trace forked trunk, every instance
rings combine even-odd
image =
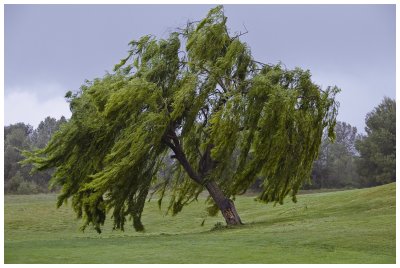
[[[235,208],[233,201],[230,199],[225,197],[225,196],[218,186],[215,182],[208,182],[204,185],[217,205],[226,221],[227,225],[238,225],[242,224],[241,220]]]
[[[200,174],[197,174],[190,164],[185,155],[182,149],[181,145],[177,136],[174,130],[169,129],[163,137],[162,140],[166,145],[172,149],[175,154],[171,157],[177,159],[181,164],[191,179],[192,178],[197,184],[203,184],[203,178],[205,177],[200,176],[205,174],[213,168],[213,162],[210,153],[213,145],[209,144],[201,159],[200,164]],[[237,225],[242,224],[241,220],[235,208],[233,201],[225,197],[225,196],[216,183],[211,181],[204,184],[206,188],[217,205],[226,221],[227,225]]]

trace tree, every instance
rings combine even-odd
[[[38,127],[34,130],[30,136],[30,148],[34,149],[37,148],[44,148],[51,138],[56,131],[60,128],[62,124],[66,123],[65,117],[63,116],[58,120],[54,118],[47,116],[44,120],[39,123]],[[42,192],[48,191],[48,184],[52,175],[54,171],[53,169],[48,169],[40,172],[36,172],[30,176],[30,182],[37,184],[41,188]]]
[[[78,93],[68,92],[66,96],[70,102],[71,118],[53,137],[45,148],[31,153],[26,152],[27,163],[33,163],[38,171],[56,167],[51,184],[63,186],[58,199],[58,207],[71,196],[72,205],[78,216],[84,218],[83,229],[92,224],[99,233],[106,218],[106,213],[111,210],[115,229],[123,229],[128,215],[133,219],[133,225],[136,230],[143,230],[141,216],[152,182],[156,181],[166,155],[174,159],[173,176],[162,183],[172,189],[168,210],[174,215],[206,189],[209,194],[209,214],[221,212],[228,225],[242,224],[231,198],[238,194],[244,193],[259,175],[265,178],[259,200],[265,202],[282,202],[289,193],[295,201],[298,189],[309,177],[312,164],[317,155],[323,129],[328,128],[329,136],[333,139],[337,105],[333,97],[338,91],[338,87],[330,87],[324,91],[312,82],[310,72],[299,69],[285,70],[279,65],[265,65],[254,60],[247,45],[240,41],[240,34],[231,36],[226,25],[227,19],[224,15],[222,6],[210,10],[206,18],[199,22],[188,23],[187,27],[171,33],[168,39],[157,40],[154,36],[148,35],[131,42],[128,56],[115,66],[114,73],[84,84]],[[156,187],[160,195],[159,204],[163,201],[166,187]],[[234,153],[240,153],[235,162],[230,161]]]
[[[4,180],[5,192],[14,191],[12,190],[17,189],[16,182],[18,182],[23,178],[29,176],[29,168],[23,168],[17,163],[23,159],[20,150],[29,149],[30,144],[29,141],[29,136],[32,132],[32,126],[22,123],[18,123],[4,127]]]
[[[357,162],[358,170],[363,179],[362,183],[366,186],[373,186],[396,181],[396,104],[395,100],[385,97],[383,100],[374,110],[367,114],[365,122],[366,124],[365,130],[367,135],[361,137],[361,139],[356,142],[356,147],[360,154],[360,156]]]
[[[51,169],[33,174],[29,174],[30,166],[23,167],[18,163],[24,158],[21,154],[21,150],[30,150],[33,148],[43,148],[50,139],[52,134],[59,128],[62,123],[66,122],[66,119],[62,116],[60,120],[48,117],[40,123],[37,129],[33,129],[32,126],[21,123],[13,124],[5,127],[4,146],[4,162],[5,172],[4,177],[5,185],[4,189],[6,193],[29,193],[44,192],[48,191],[48,182],[52,174],[52,170]]]
[[[335,128],[336,140],[332,144],[326,132],[324,132],[320,149],[319,155],[314,163],[312,171],[312,185],[305,185],[305,188],[332,188],[355,187],[359,186],[358,174],[356,170],[355,161],[357,154],[355,147],[355,143],[357,138],[357,129],[344,122],[338,122]]]
[[[31,140],[32,146],[38,148],[42,148],[46,146],[46,145],[49,141],[54,133],[59,129],[61,124],[65,123],[66,121],[65,117],[63,116],[58,120],[49,116],[48,116],[42,121],[41,121],[37,128],[34,130],[31,136]]]

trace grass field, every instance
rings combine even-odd
[[[253,197],[240,197],[236,199],[237,209],[246,225],[236,228],[213,228],[217,222],[224,222],[222,217],[207,217],[204,227],[200,225],[206,214],[204,210],[205,205],[202,200],[187,207],[175,217],[165,216],[163,211],[159,211],[155,200],[147,203],[143,218],[146,229],[145,233],[137,233],[128,225],[125,232],[113,231],[109,218],[100,235],[90,228],[83,233],[79,231],[80,221],[76,219],[69,206],[64,206],[59,209],[55,208],[56,195],[5,196],[4,215],[5,224],[4,237],[5,241],[4,250],[5,263],[396,263],[395,246],[395,183],[387,185],[367,189],[300,195],[296,204],[288,200],[284,205],[267,205],[255,202]]]

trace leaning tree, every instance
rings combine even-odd
[[[188,23],[186,27],[171,33],[168,39],[157,39],[151,34],[131,42],[128,55],[116,65],[113,73],[86,83],[75,93],[66,93],[72,113],[71,119],[56,133],[45,148],[29,153],[25,162],[34,164],[36,170],[55,169],[51,184],[63,186],[58,199],[58,207],[71,197],[73,208],[79,217],[84,217],[84,227],[92,224],[99,233],[108,212],[112,213],[114,228],[123,230],[127,216],[131,216],[135,230],[143,230],[141,216],[149,191],[156,191],[160,194],[159,205],[167,191],[170,198],[168,209],[174,215],[206,189],[209,194],[209,213],[216,215],[220,210],[228,225],[242,224],[231,198],[244,192],[258,178],[263,178],[262,191],[258,198],[261,202],[282,202],[289,193],[295,202],[298,189],[309,179],[312,165],[317,155],[323,131],[326,127],[333,140],[338,105],[334,98],[339,89],[335,87],[328,87],[325,91],[312,82],[310,72],[299,69],[288,70],[280,65],[267,65],[254,60],[247,44],[240,40],[241,34],[231,35],[228,29],[222,6],[210,10],[206,18],[198,22]],[[163,169],[166,157],[173,158],[172,175],[163,180],[158,179],[159,171]]]

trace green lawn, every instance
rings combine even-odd
[[[207,217],[204,227],[200,225],[206,215],[204,200],[192,204],[175,217],[170,216],[158,210],[156,201],[147,202],[143,218],[146,233],[135,233],[129,224],[125,232],[113,231],[109,218],[100,235],[90,228],[83,233],[78,230],[82,222],[76,220],[70,206],[64,206],[59,209],[55,208],[56,195],[5,196],[4,215],[5,263],[396,263],[395,246],[395,182],[388,185],[367,189],[300,195],[296,204],[288,200],[284,205],[267,205],[255,202],[253,197],[244,196],[236,199],[237,210],[246,224],[242,227],[211,230],[217,222],[224,222],[222,217]]]

